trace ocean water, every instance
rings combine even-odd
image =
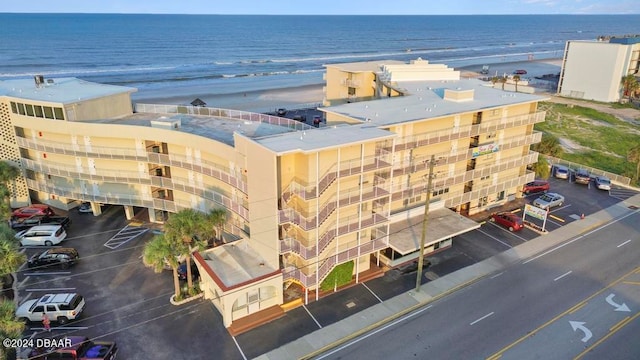
[[[601,35],[640,34],[640,15],[541,15],[479,16],[281,16],[181,15],[71,14],[16,14],[0,13],[0,79],[24,78],[39,74],[54,78],[72,76],[91,81],[135,87],[139,90],[134,96],[143,97],[148,93],[175,95],[191,87],[206,87],[211,94],[220,94],[322,83],[323,64],[382,59],[409,60],[419,57],[454,67],[477,64],[551,58],[562,58],[566,40],[594,39]]]

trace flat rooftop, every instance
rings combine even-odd
[[[56,78],[44,79],[44,83],[37,87],[34,79],[20,79],[4,80],[0,81],[0,96],[4,96],[13,97],[37,101],[70,104],[111,95],[137,92],[136,88],[102,84],[86,81],[70,77],[68,78]]]
[[[504,106],[530,102],[544,101],[548,98],[532,94],[509,92],[487,86],[487,83],[476,79],[463,79],[461,80],[435,81],[405,81],[394,83],[394,88],[401,89],[405,92],[405,96],[400,96],[343,104],[318,109],[327,113],[334,113],[360,120],[378,126],[386,126],[395,124],[441,117],[468,112],[475,112]],[[459,92],[473,90],[474,94],[472,100],[459,101],[445,100],[444,95],[445,89]]]
[[[376,72],[380,71],[383,65],[402,64],[406,64],[406,62],[397,60],[386,60],[383,59],[379,60],[358,62],[340,63],[330,64],[326,64],[323,66],[327,68],[331,67],[336,68],[348,72]]]
[[[278,268],[270,267],[260,255],[251,247],[246,239],[242,239],[232,243],[210,249],[200,253],[200,254],[219,280],[228,288],[241,284],[246,283],[266,275],[271,274],[279,270]]]
[[[152,127],[152,122],[161,122],[169,124],[173,121],[180,120],[180,127],[171,131],[178,131],[200,136],[220,142],[230,146],[234,146],[234,133],[238,132],[250,138],[262,137],[295,132],[293,129],[283,126],[274,125],[267,123],[230,118],[187,114],[134,113],[128,116],[120,118],[82,121],[88,123],[92,123],[113,124]]]
[[[441,208],[429,211],[425,241],[425,246],[444,240],[480,227],[480,224],[451,210],[444,208]],[[406,255],[416,251],[419,249],[422,233],[422,228],[423,216],[420,215],[398,222],[392,224],[389,230],[391,234],[389,242],[390,247],[402,255]]]

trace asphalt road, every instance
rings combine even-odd
[[[640,358],[640,344],[637,339],[640,310],[640,213],[636,211],[627,217],[513,266],[502,272],[452,294],[396,321],[363,336],[318,358],[327,359],[415,358],[458,359],[482,358],[505,359],[565,359],[574,357],[618,359]],[[629,308],[616,311],[624,304]]]

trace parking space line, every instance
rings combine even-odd
[[[502,275],[504,272],[500,272],[500,273],[494,275],[489,278],[492,279],[493,279],[498,277]]]
[[[24,273],[25,276],[35,276],[54,275],[67,275],[71,273],[70,271],[61,271],[59,272],[34,272]]]
[[[90,237],[94,237],[97,235],[114,232],[120,231],[120,229],[113,229],[111,230],[107,230],[105,231],[88,234],[86,234],[79,236],[71,237],[67,237],[66,240],[70,240],[83,238]]]
[[[618,245],[617,244],[617,248],[619,248],[631,242],[631,239],[628,240]]]
[[[239,345],[235,337],[236,336],[232,336],[232,338],[241,355],[244,360],[248,360],[247,359],[245,355]]]
[[[309,315],[318,326],[319,328],[323,328],[322,327],[320,324],[315,318],[304,304],[302,304],[302,306]]]
[[[132,240],[142,234],[148,231],[149,229],[144,227],[127,225],[123,228],[116,234],[104,244],[104,246],[113,250],[122,245]]]
[[[363,282],[364,283],[360,283],[377,299],[380,303],[384,302],[367,286],[364,282]]]
[[[25,291],[30,292],[42,292],[61,291],[69,291],[77,289],[74,287],[70,287],[68,288],[43,288],[29,289],[25,289]]]
[[[499,225],[492,222],[489,223],[496,227],[524,241],[524,242],[528,241],[528,240],[516,234],[514,233],[516,232],[511,232],[504,228],[500,226]]]
[[[479,229],[476,229],[476,230],[493,239],[497,241],[510,248],[512,248],[512,246],[491,235]]]

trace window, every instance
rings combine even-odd
[[[445,189],[441,189],[434,191],[433,190],[432,196],[434,197],[445,194],[449,192],[449,188],[443,188]]]
[[[11,102],[11,108],[13,113],[15,114],[19,113],[17,111],[17,104],[15,102]]]
[[[25,109],[24,104],[20,103],[16,104],[18,105],[18,113],[21,115],[26,115],[26,113]]]
[[[53,113],[53,109],[50,107],[45,106],[44,109],[44,113],[45,117],[50,119],[54,119]]]
[[[348,90],[348,95],[352,96],[356,95],[356,89],[353,87],[349,87]]]
[[[40,305],[34,308],[32,312],[37,313],[45,312],[44,311],[44,306]]]
[[[37,105],[34,106],[35,116],[38,117],[42,118],[44,117],[42,107]]]
[[[57,108],[57,106],[54,110],[55,118],[59,120],[64,120],[64,117],[62,108]]]
[[[503,200],[504,198],[505,193],[506,192],[502,191],[498,193],[497,196],[497,201]]]
[[[24,105],[26,106],[26,112],[28,116],[32,116],[33,118],[34,114],[33,106],[29,104]]]
[[[46,311],[49,312],[53,312],[57,311],[56,307],[53,305],[47,305],[46,307]]]

